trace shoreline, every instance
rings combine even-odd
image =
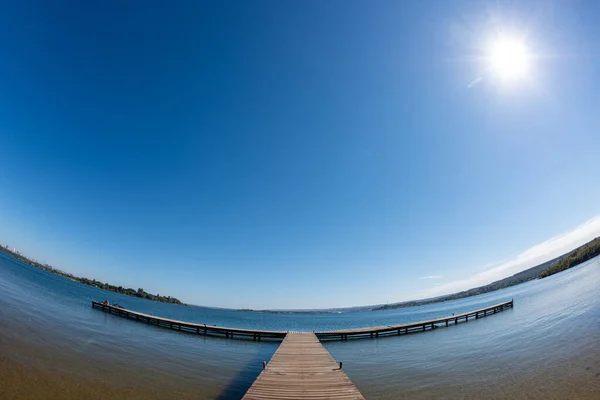
[[[269,309],[257,310],[244,308],[240,309],[234,309],[193,305],[188,306],[230,310],[241,312],[288,315],[309,314],[336,314],[352,312],[379,311],[394,309],[416,307],[466,298],[503,289],[525,283],[532,280],[544,278],[569,269],[596,257],[600,256],[600,236],[560,256],[502,279],[489,284],[450,294],[431,298],[398,302],[390,304],[316,309],[279,309]],[[12,251],[6,246],[0,245],[0,250],[8,255],[35,267],[76,282],[111,292],[158,302],[181,305],[188,305],[173,297],[148,294],[141,288],[136,291],[131,288],[125,288],[98,281],[79,277],[33,260],[18,252]]]
[[[110,292],[122,294],[127,296],[141,298],[152,301],[180,305],[186,305],[179,300],[173,297],[156,295],[145,292],[141,287],[137,290],[130,288],[125,288],[121,286],[117,286],[87,278],[77,276],[55,268],[49,265],[45,265],[33,260],[22,254],[20,252],[12,251],[6,246],[0,245],[0,250],[6,254],[18,260],[45,271],[69,280],[82,284],[98,288]]]
[[[99,293],[83,285],[59,285],[36,274],[33,268],[24,269],[20,264],[0,268],[0,288],[6,285],[8,296],[2,298],[0,326],[0,399],[110,399],[114,398],[149,399],[239,399],[260,373],[263,360],[268,360],[276,349],[276,343],[268,342],[257,343],[201,337],[130,323],[120,318],[108,317],[84,307],[84,299]],[[344,369],[365,398],[382,400],[396,398],[399,393],[412,400],[445,397],[514,399],[526,397],[534,399],[561,398],[596,399],[600,392],[600,355],[596,335],[599,322],[597,288],[600,271],[597,260],[594,265],[533,286],[534,290],[519,294],[514,312],[503,313],[489,320],[474,321],[457,329],[439,329],[429,335],[410,335],[400,338],[355,341],[352,346],[338,340],[323,344],[335,359],[344,362]],[[541,303],[551,303],[561,308],[561,314],[551,313]],[[581,305],[584,314],[570,312],[572,306]],[[545,326],[538,316],[543,316],[551,325]],[[11,263],[12,259],[4,258],[2,263]]]

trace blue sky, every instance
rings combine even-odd
[[[599,234],[600,196],[598,151],[600,31],[598,3],[591,1],[510,2],[460,1],[416,2],[177,2],[107,2],[40,2],[35,6],[15,2],[3,8],[0,25],[0,241],[71,273],[179,298],[188,303],[228,307],[281,308],[350,306],[398,301],[448,292],[515,272],[564,248]],[[531,56],[528,76],[508,83],[489,71],[490,40],[507,35],[523,40]],[[534,246],[556,237],[559,244],[523,261]]]

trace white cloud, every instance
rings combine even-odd
[[[419,279],[441,279],[442,277],[442,275],[430,275],[428,276],[424,276]]]
[[[591,240],[600,235],[600,215],[580,225],[571,231],[555,237],[535,246],[531,247],[512,259],[501,263],[497,266],[465,279],[457,280],[440,284],[417,293],[419,298],[425,298],[438,296],[453,293],[488,284],[495,281],[512,275],[519,272],[555,258]]]

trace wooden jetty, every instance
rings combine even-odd
[[[435,329],[441,326],[447,327],[451,324],[457,324],[471,320],[486,317],[513,307],[513,300],[509,301],[484,308],[460,314],[424,321],[398,325],[392,325],[375,327],[357,328],[319,332],[315,332],[318,338],[322,340],[333,339],[339,339],[346,340],[349,338],[358,338],[386,336],[422,332]]]
[[[342,364],[337,364],[330,354],[323,346],[315,334],[310,332],[289,332],[268,363],[263,365],[263,370],[244,396],[243,400],[298,399],[364,399],[364,398],[342,369]]]
[[[441,326],[455,325],[459,323],[492,315],[513,307],[513,300],[497,305],[447,317],[407,324],[317,332],[297,332],[258,330],[220,327],[168,319],[133,311],[99,302],[92,302],[93,307],[112,314],[157,326],[195,334],[223,336],[227,338],[252,338],[256,340],[268,339],[283,340],[269,362],[263,362],[263,370],[242,399],[248,400],[293,399],[330,399],[343,400],[364,398],[342,369],[342,363],[337,364],[330,354],[321,344],[321,340],[375,337],[390,335],[398,335],[435,329]]]
[[[252,338],[253,340],[272,339],[282,340],[286,337],[287,331],[259,330],[232,328],[193,323],[182,321],[164,318],[134,311],[115,306],[93,301],[91,306],[111,314],[157,326],[184,332],[203,335],[214,336],[222,336],[226,338]]]
[[[346,340],[350,338],[377,338],[381,336],[399,335],[426,331],[442,327],[447,327],[451,324],[455,325],[461,323],[495,314],[513,307],[513,300],[488,307],[460,314],[448,316],[436,319],[405,324],[338,330],[313,332],[319,340],[328,340],[337,339]],[[265,330],[257,330],[238,328],[232,328],[193,323],[159,317],[93,301],[91,306],[111,314],[157,326],[194,334],[220,336],[227,338],[241,338],[257,340],[283,340],[289,331]]]

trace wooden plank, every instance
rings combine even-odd
[[[314,333],[306,332],[289,332],[265,368],[247,392],[243,399],[249,400],[294,399],[365,399],[324,347]]]

